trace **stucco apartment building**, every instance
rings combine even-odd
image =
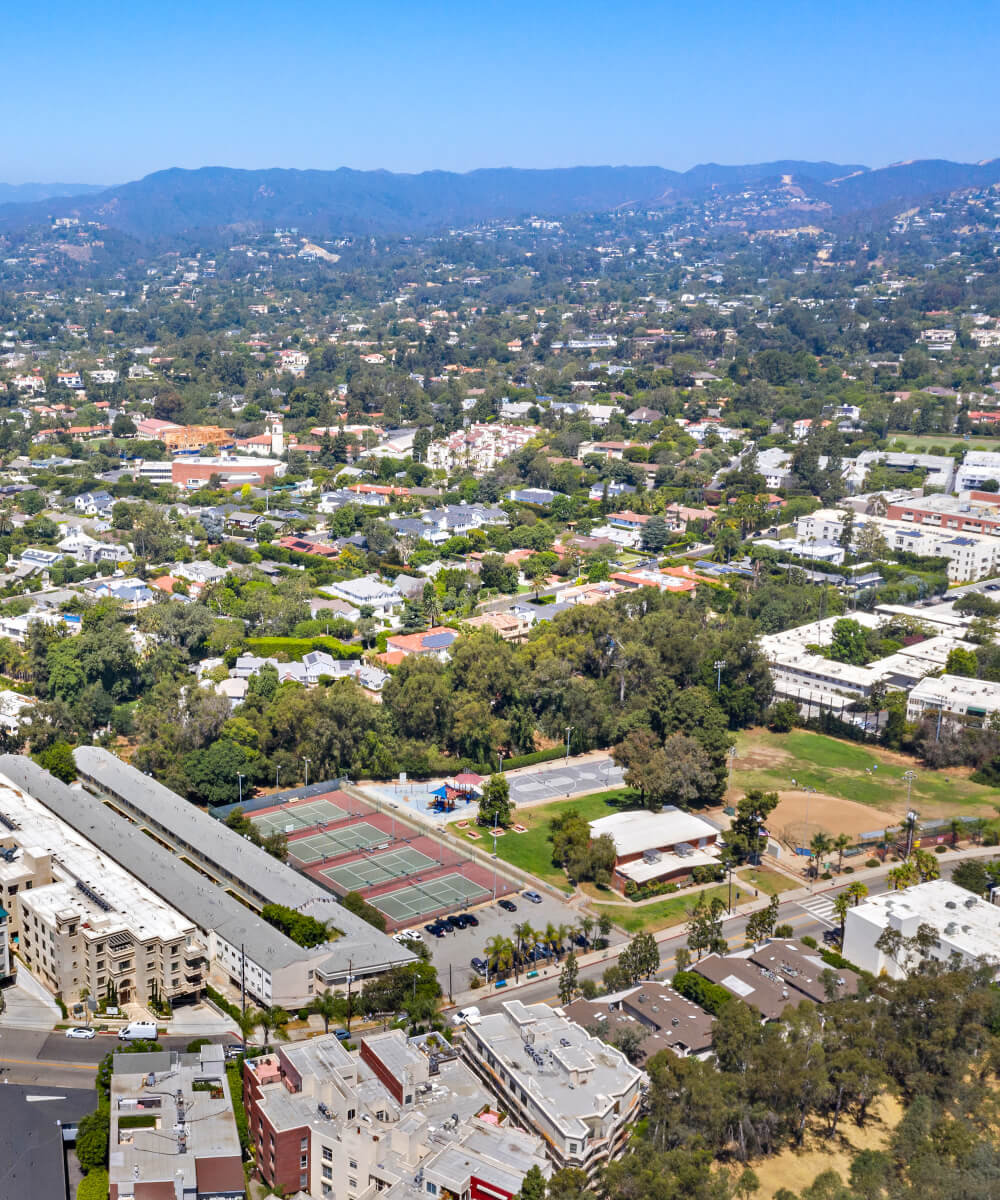
[[[267,1185],[290,1194],[301,1189],[322,1200],[365,1200],[376,1193],[416,1186],[426,1200],[512,1200],[531,1166],[537,1164],[547,1177],[550,1172],[538,1137],[515,1129],[496,1108],[493,1099],[445,1041],[435,1034],[409,1039],[400,1029],[363,1036],[359,1053],[350,1053],[332,1034],[280,1049],[244,1064],[244,1098],[257,1174]]]
[[[556,1168],[575,1167],[593,1176],[605,1164],[622,1153],[638,1114],[646,1076],[617,1051],[544,1003],[526,1004],[514,999],[503,1004],[502,1010],[468,1022],[463,1030],[462,1051],[471,1066],[521,1125],[538,1133],[546,1144],[546,1151]]]
[[[201,994],[207,974],[206,947],[193,923],[3,774],[0,781],[0,903],[9,915],[9,937],[28,967],[57,995],[67,1002],[78,1001],[86,990],[91,997],[144,1004],[156,997],[176,1001]]]

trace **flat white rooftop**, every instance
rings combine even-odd
[[[718,827],[701,817],[671,806],[658,812],[636,811],[613,814],[590,822],[591,837],[595,838],[605,835],[611,836],[615,843],[617,855],[621,857],[685,843],[696,845],[699,840],[719,835]]]

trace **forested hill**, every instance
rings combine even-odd
[[[941,160],[919,160],[876,169],[850,164],[788,161],[742,166],[701,165],[681,173],[658,167],[578,167],[547,170],[487,169],[461,174],[437,171],[406,175],[383,171],[249,170],[209,167],[193,170],[170,169],[93,194],[48,198],[30,203],[0,203],[0,231],[22,229],[56,216],[95,220],[140,238],[168,236],[194,230],[232,230],[295,226],[317,235],[417,232],[532,214],[551,217],[607,210],[625,206],[658,207],[708,195],[745,194],[786,198],[789,214],[812,220],[856,213],[891,205],[906,205],[968,187],[981,187],[1000,181],[1000,160],[965,165]]]

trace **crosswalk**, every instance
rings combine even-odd
[[[799,902],[799,907],[806,911],[809,915],[832,928],[839,925],[839,921],[835,914],[834,904],[829,896],[820,895]]]

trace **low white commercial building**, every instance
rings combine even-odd
[[[463,1032],[462,1050],[469,1062],[518,1123],[540,1135],[556,1168],[574,1167],[592,1174],[623,1151],[639,1111],[646,1075],[630,1063],[626,1057],[544,1003],[526,1004],[516,999],[502,1004],[502,1011],[469,1020]]]
[[[860,904],[847,910],[843,948],[845,958],[876,976],[884,972],[892,978],[904,978],[920,963],[922,957],[913,947],[913,941],[923,926],[933,931],[933,942],[926,953],[931,959],[948,964],[954,955],[962,965],[990,963],[1000,971],[1000,908],[947,880],[935,880],[902,890],[868,898]],[[886,929],[894,930],[902,942],[895,954],[887,953],[876,945]]]
[[[955,477],[954,489],[957,493],[966,490],[978,490],[988,481],[1000,481],[1000,452],[976,450],[970,450],[965,455]]]
[[[629,882],[638,886],[653,882],[676,880],[690,875],[693,867],[716,865],[719,855],[719,827],[697,815],[671,806],[658,812],[637,811],[614,814],[590,822],[591,838],[610,836],[615,843],[616,861],[612,883],[618,890],[624,890]]]

